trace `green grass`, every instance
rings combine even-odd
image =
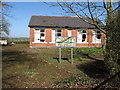
[[[76,60],[81,61],[85,61],[85,58],[83,58],[79,56],[74,56],[73,59]]]
[[[58,78],[55,76],[51,76],[50,79],[52,80],[56,80]]]
[[[25,74],[24,75],[28,77],[32,77],[31,78],[37,75],[39,73],[31,71],[27,71],[23,73]]]
[[[103,52],[103,48],[97,47],[87,48],[89,47],[85,47],[83,48],[73,48],[74,54],[86,54],[90,55],[101,54]],[[70,53],[70,50],[72,49],[68,48],[62,48],[62,52],[65,53],[63,52],[67,53],[65,52]]]
[[[93,47],[95,48],[74,48],[74,53],[76,54],[80,53],[78,54],[83,54],[92,55],[101,54],[103,52],[103,48]]]

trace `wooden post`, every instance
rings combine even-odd
[[[71,64],[73,64],[73,48],[71,48]]]
[[[59,63],[61,63],[61,48],[59,48]]]

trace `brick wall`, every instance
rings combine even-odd
[[[51,37],[52,33],[52,29],[50,28],[46,28],[45,31],[46,34],[45,37],[46,35],[45,40],[46,38],[45,42],[47,43],[34,43],[34,28],[30,28],[30,47],[36,46],[37,48],[38,46],[45,47],[54,47],[55,45],[55,43],[49,43],[52,42],[52,35]],[[92,29],[88,29],[87,32],[87,43],[77,43],[76,46],[79,47],[102,47],[102,44],[100,43],[92,43]],[[68,30],[66,29],[62,29],[62,36],[68,36]],[[72,32],[72,36],[75,36],[77,40],[78,37],[77,36],[77,30],[73,29]],[[103,40],[105,44],[105,34],[102,33],[102,42]]]
[[[30,28],[30,46],[35,46],[31,43],[34,42],[34,28]]]
[[[68,36],[68,32],[67,29],[62,29],[62,36]]]

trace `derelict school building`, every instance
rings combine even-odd
[[[96,29],[95,26],[91,25],[87,23],[86,23],[77,17],[72,17],[56,16],[39,16],[35,15],[31,17],[30,21],[28,27],[29,25],[30,31],[30,46],[31,48],[36,47],[55,47],[55,41],[56,37],[62,36],[65,37],[76,37],[76,47],[102,47],[102,42],[105,41],[105,35]],[[92,20],[91,20],[87,18],[84,18],[90,22],[92,22]],[[100,23],[103,27],[104,26],[100,20],[99,25]]]

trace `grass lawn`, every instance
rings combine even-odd
[[[61,63],[58,63],[58,48],[37,48],[31,49],[28,44],[16,44],[12,46],[4,46],[2,52],[3,50],[2,57],[2,87],[5,88],[64,88],[62,87],[67,88],[65,87],[72,88],[92,88],[96,86],[107,77],[107,73],[105,69],[104,70],[103,56],[102,52],[103,52],[102,48],[74,48],[74,57],[73,64],[71,64],[69,60],[70,58],[70,49],[68,48],[62,48],[62,59]]]

